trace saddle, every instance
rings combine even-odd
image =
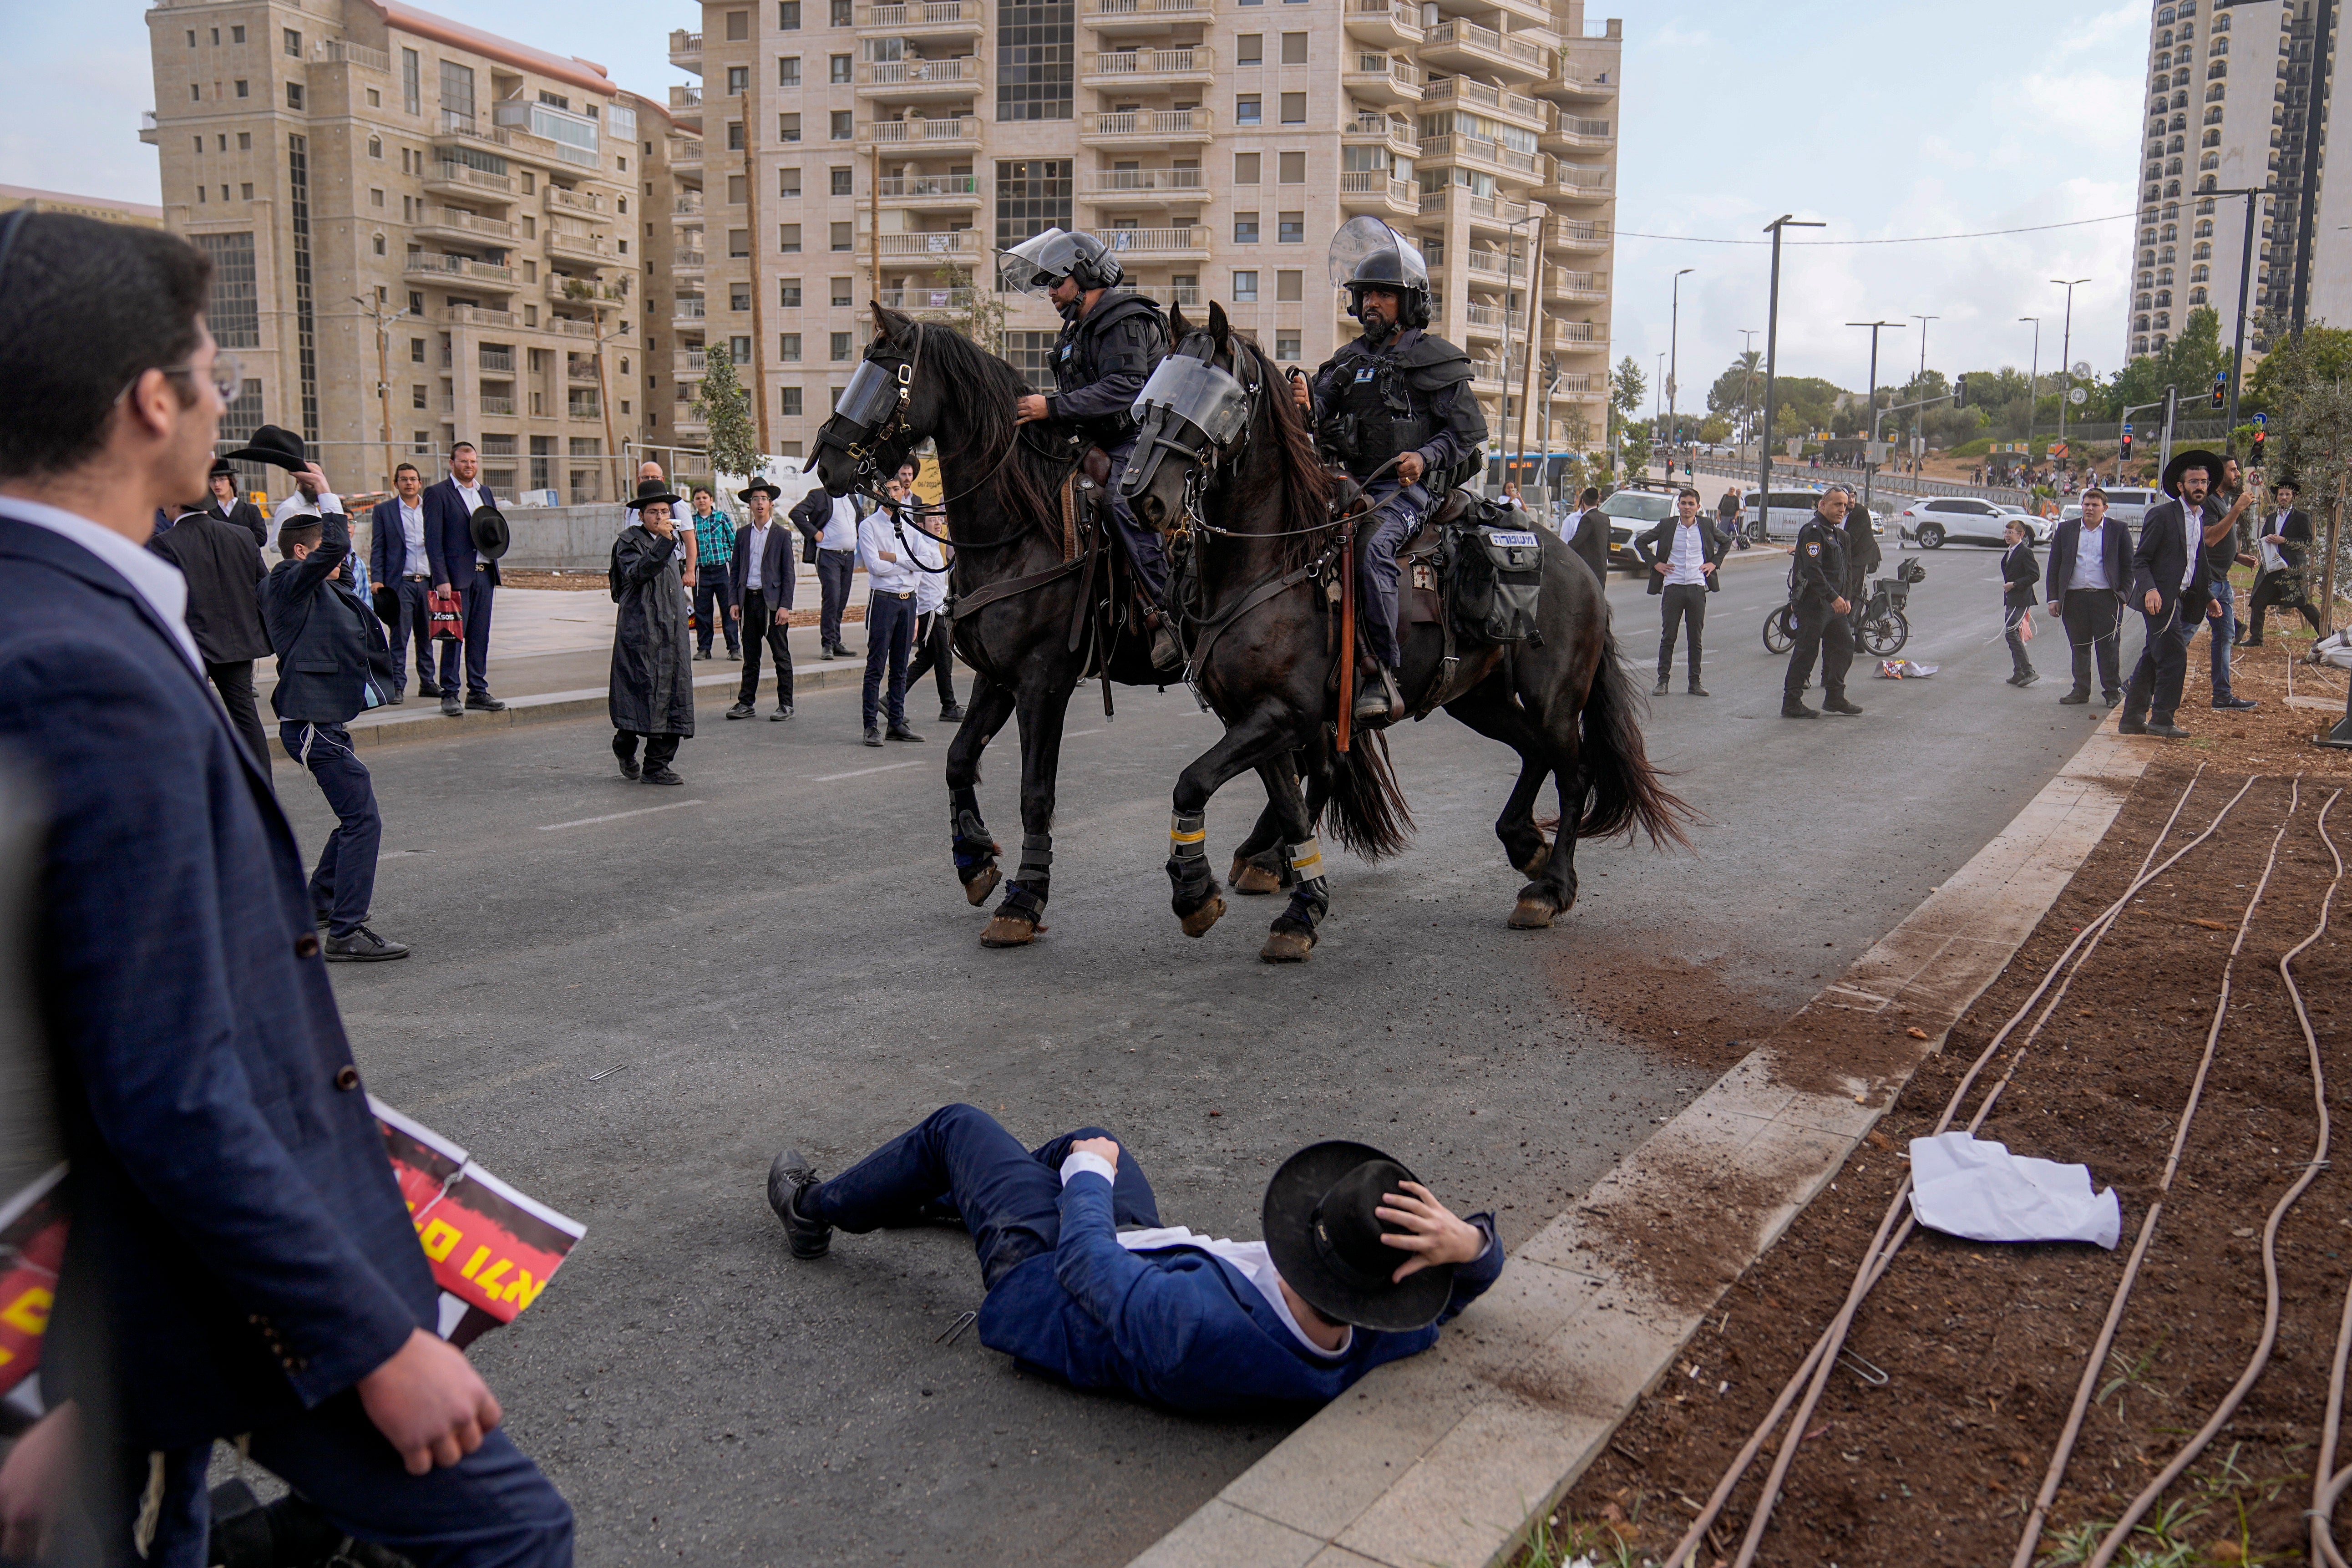
[[[1406,625],[1444,625],[1444,577],[1449,532],[1461,526],[1472,509],[1474,497],[1466,489],[1450,490],[1401,549],[1398,557],[1404,576],[1401,588],[1401,618]]]

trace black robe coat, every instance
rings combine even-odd
[[[609,574],[610,593],[618,606],[608,695],[611,718],[615,729],[643,734],[694,735],[693,679],[681,559],[676,537],[664,538],[637,524],[622,531],[614,546]]]

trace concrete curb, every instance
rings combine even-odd
[[[2116,736],[2111,717],[2009,826],[1845,973],[1570,1208],[1517,1248],[1498,1283],[1424,1355],[1381,1368],[1315,1416],[1139,1558],[1133,1568],[1473,1568],[1507,1563],[1644,1394],[1656,1385],[1723,1292],[1827,1184],[1927,1057],[2008,963],[2105,833],[2155,748]],[[1825,1008],[1896,1018],[1927,1036],[1894,1068],[1823,1086],[1791,1088],[1780,1071]],[[1726,1239],[1717,1279],[1665,1295],[1628,1256],[1626,1241],[1669,1215],[1686,1215]],[[1705,1191],[1715,1212],[1692,1215],[1693,1195]]]

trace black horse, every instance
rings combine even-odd
[[[1343,806],[1335,825],[1349,847],[1377,856],[1399,847],[1405,817],[1377,732],[1358,731],[1348,752],[1337,752],[1339,574],[1356,569],[1333,542],[1327,502],[1333,489],[1353,489],[1324,469],[1286,382],[1256,344],[1232,333],[1221,307],[1213,304],[1205,329],[1173,315],[1174,357],[1202,361],[1234,379],[1248,416],[1222,446],[1196,424],[1154,411],[1126,479],[1135,514],[1193,560],[1192,679],[1228,727],[1224,738],[1184,770],[1174,791],[1173,907],[1189,935],[1202,935],[1224,908],[1198,834],[1207,801],[1230,778],[1252,767],[1265,774],[1273,800],[1235,855],[1234,877],[1265,872],[1265,852],[1286,844],[1293,895],[1261,955],[1272,963],[1305,959],[1328,901],[1312,827],[1321,800]],[[1649,763],[1637,721],[1637,693],[1614,649],[1602,588],[1585,564],[1546,530],[1538,637],[1516,645],[1462,642],[1451,665],[1440,626],[1403,625],[1403,695],[1410,712],[1443,708],[1474,730],[1518,752],[1522,767],[1496,829],[1511,864],[1528,878],[1508,923],[1522,930],[1549,926],[1575,900],[1574,841],[1643,831],[1656,846],[1686,842],[1681,825],[1693,815]],[[1561,828],[1549,840],[1532,808],[1546,779],[1556,781]],[[1296,760],[1307,773],[1307,799],[1280,787]]]
[[[876,338],[817,437],[816,472],[832,495],[873,489],[928,439],[936,442],[950,539],[955,547],[953,647],[976,673],[974,693],[947,756],[954,865],[969,902],[979,907],[1001,881],[996,845],[981,817],[977,795],[982,752],[1011,716],[1020,717],[1024,841],[1019,865],[981,940],[990,947],[1022,946],[1045,929],[1058,757],[1067,705],[1078,682],[1097,673],[1129,685],[1164,685],[1169,679],[1152,667],[1148,639],[1128,629],[1130,574],[1107,528],[1090,532],[1065,520],[1062,490],[1082,452],[1038,426],[1016,426],[1013,405],[1029,388],[1015,369],[951,330],[875,305]]]

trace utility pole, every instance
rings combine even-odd
[[[2029,374],[2029,426],[2026,440],[2026,456],[2030,465],[2032,458],[2031,448],[2038,399],[2038,341],[2040,318],[2017,318],[2020,322],[2031,321],[2034,326],[2032,354]]]
[[[1759,334],[1758,329],[1738,329],[1746,341],[1743,346],[1743,383],[1740,413],[1741,433],[1745,437],[1753,438],[1753,410],[1752,406],[1753,370],[1747,365],[1747,355],[1753,353],[1753,337]]]
[[[1775,379],[1777,364],[1777,318],[1783,230],[1788,226],[1825,227],[1824,222],[1793,220],[1793,216],[1785,214],[1764,227],[1771,236],[1771,256],[1769,295],[1763,426],[1759,442],[1761,479],[1759,522],[1769,541],[1769,492],[1771,488],[1773,421],[1775,407]]]
[[[1667,416],[1671,441],[1679,445],[1679,428],[1676,415],[1676,400],[1678,374],[1678,296],[1679,278],[1696,270],[1686,267],[1674,274],[1670,323],[1669,365],[1665,386],[1667,396]]]
[[[616,331],[608,334],[604,329],[604,304],[600,299],[593,307],[596,338],[595,361],[606,458],[616,479],[617,499],[626,505],[630,491],[624,456],[617,449],[613,421],[613,399],[611,394],[608,343],[622,335]]]
[[[1874,447],[1876,435],[1875,375],[1879,332],[1884,328],[1900,326],[1899,322],[1881,320],[1869,322],[1850,321],[1845,324],[1851,327],[1867,327],[1871,331],[1870,366],[1866,384],[1866,405],[1873,412],[1870,431],[1870,441]],[[1864,462],[1864,477],[1863,502],[1866,510],[1871,499],[1875,465],[1866,450]]]
[[[1531,269],[1526,292],[1526,360],[1516,453],[1523,461],[1528,450],[1528,422],[1537,386],[1537,366],[1542,336],[1541,293],[1543,276],[1544,226],[1549,210],[1538,207],[1527,221],[1536,225]],[[1549,493],[1548,458],[1538,465],[1536,477]],[[1507,309],[1505,325],[1506,342],[1509,336]],[[1549,398],[1548,388],[1544,398],[1548,417]]]
[[[2058,444],[2064,446],[2066,413],[2074,386],[2074,377],[2071,366],[2071,310],[2072,294],[2074,287],[2091,279],[2084,278],[2071,280],[2051,279],[2053,283],[2065,288],[2067,291],[2063,331],[2062,337],[2062,364],[2064,385],[2061,397],[2058,425]]]
[[[2271,187],[2249,187],[2200,193],[2200,197],[2244,196],[2246,202],[2233,350],[2231,362],[2225,442],[2233,446],[2238,419],[2241,384],[2243,379],[2245,340],[2252,259],[2260,198],[2282,194]]]
[[[770,409],[767,400],[764,317],[761,270],[757,259],[761,249],[760,183],[756,152],[763,110],[757,86],[747,86],[743,105],[743,160],[750,258],[746,271],[750,283],[751,322],[750,391],[757,414],[755,426],[761,462],[773,447],[770,438]],[[750,72],[751,83],[761,81],[760,71]],[[706,331],[706,358],[709,351],[710,334]],[[715,484],[716,459],[711,462]]]
[[[378,387],[381,416],[381,437],[385,458],[385,488],[391,488],[391,475],[398,461],[394,453],[391,431],[388,371],[388,333],[391,325],[408,314],[404,307],[388,317],[384,315],[383,301],[354,296],[350,298],[373,318],[376,328],[379,366]]]
[[[1921,315],[1914,313],[1913,319],[1919,322],[1921,333],[1919,367],[1914,386],[1923,390],[1927,353],[1927,323],[1941,317],[1934,315]],[[1923,472],[1924,430],[1913,446],[1912,461],[1912,473],[1916,476]]]

